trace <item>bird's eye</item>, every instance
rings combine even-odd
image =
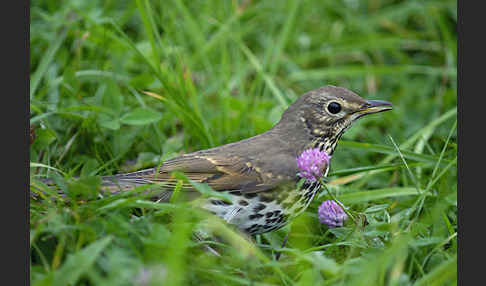
[[[333,114],[336,114],[340,112],[341,110],[341,105],[339,103],[335,102],[331,102],[327,107],[328,111]]]

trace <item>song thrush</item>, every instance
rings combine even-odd
[[[207,183],[214,191],[229,193],[230,201],[213,198],[206,199],[202,207],[222,218],[242,231],[252,235],[268,232],[282,227],[291,219],[305,210],[321,187],[319,181],[305,181],[298,190],[299,172],[296,159],[305,149],[318,148],[332,155],[341,136],[352,123],[362,116],[392,109],[392,105],[385,101],[363,99],[353,92],[341,87],[326,86],[301,95],[284,113],[279,122],[265,133],[237,142],[183,155],[165,162],[159,167],[131,173],[102,177],[103,187],[106,191],[115,192],[141,185],[163,183],[161,200],[167,202],[177,181],[170,173],[176,171],[182,172],[191,180],[201,183]],[[182,189],[189,194],[197,194],[191,184],[184,184]],[[326,165],[324,175],[328,174],[329,164]]]

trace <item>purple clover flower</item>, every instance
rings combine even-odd
[[[327,152],[318,150],[320,148],[312,148],[308,149],[301,153],[301,155],[297,157],[297,164],[298,168],[301,172],[297,175],[308,180],[312,182],[317,180],[322,177],[327,165],[329,164],[330,156]]]
[[[318,209],[318,216],[319,220],[322,224],[326,224],[328,227],[332,228],[340,226],[343,226],[343,222],[347,219],[347,215],[344,211],[339,204],[338,204],[333,200],[327,200],[320,205]]]

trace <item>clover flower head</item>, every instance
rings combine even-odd
[[[344,211],[339,204],[338,204],[333,200],[327,200],[320,205],[318,209],[318,216],[320,223],[325,224],[329,227],[332,228],[340,226],[343,226],[343,222],[347,219],[347,215]]]
[[[319,148],[310,148],[301,153],[297,158],[297,165],[299,170],[302,171],[298,175],[301,177],[313,182],[317,180],[322,177],[327,165],[329,164],[330,156],[327,152],[319,150]]]

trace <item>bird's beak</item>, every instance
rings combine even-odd
[[[392,105],[390,102],[379,100],[369,100],[360,108],[361,109],[357,112],[362,115],[376,113],[385,111],[390,110],[392,109]]]

